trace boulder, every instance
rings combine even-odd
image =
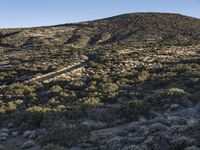
[[[13,123],[9,123],[8,126],[9,129],[14,127]]]
[[[30,141],[26,141],[22,146],[22,149],[25,149],[30,148],[35,146],[35,142],[31,140],[28,140]]]
[[[101,129],[106,127],[107,126],[106,123],[104,123],[100,121],[87,120],[83,122],[82,123],[82,124],[87,126],[93,129]]]
[[[6,141],[9,135],[8,134],[8,133],[1,132],[0,135],[0,141]]]
[[[0,131],[0,133],[9,133],[9,129],[6,128],[2,128]]]
[[[0,141],[6,141],[8,139],[5,137],[0,137]]]
[[[170,109],[171,111],[175,111],[179,109],[181,107],[177,104],[172,104],[171,106],[170,104]]]
[[[24,132],[23,135],[24,138],[30,138],[34,137],[35,132],[34,131],[30,131],[28,130]]]
[[[18,132],[14,131],[16,132],[12,132],[11,135],[12,137],[16,137],[18,134]]]

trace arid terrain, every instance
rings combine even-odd
[[[159,13],[133,13],[97,20],[71,24],[66,24],[51,26],[30,28],[0,29],[0,150],[87,150],[200,150],[200,19],[190,17],[177,14]]]

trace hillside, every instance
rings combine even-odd
[[[158,45],[162,44],[177,45],[189,45],[192,43],[199,42],[200,34],[200,20],[195,18],[175,14],[149,13],[137,13],[135,14],[129,14],[93,21],[74,24],[68,24],[56,26],[48,27],[35,28],[25,29],[10,29],[0,30],[1,44],[2,47],[14,47],[27,48],[31,46],[51,46],[78,45],[83,47],[86,46],[90,46],[94,44],[104,45],[105,44],[127,44],[140,47],[147,44],[153,44]]]
[[[0,29],[0,150],[19,150],[23,148],[28,150],[75,149],[132,150],[162,150],[191,150],[200,148],[199,130],[200,104],[199,106],[200,89],[200,19],[190,17],[177,14],[157,13],[133,13],[97,20],[71,24],[65,24],[45,27],[10,29]]]

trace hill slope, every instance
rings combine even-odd
[[[200,148],[199,130],[200,122],[200,19],[174,14],[152,13],[136,13],[122,15],[104,19],[73,24],[66,24],[54,26],[22,29],[0,29],[0,149],[10,150],[19,150],[28,146],[27,150],[74,149],[94,149],[111,150],[122,149],[126,150],[133,149],[158,150],[162,149],[169,150],[191,150]]]
[[[151,43],[159,45],[161,44],[180,45],[187,45],[193,43],[198,42],[200,38],[200,20],[195,18],[174,14],[150,13],[137,13],[135,14],[129,14],[93,21],[75,24],[68,24],[57,26],[51,27],[47,27],[24,29],[10,29],[0,30],[1,44],[2,47],[25,47],[47,45],[49,46],[74,44],[82,46],[90,45],[95,44],[126,44],[139,46],[144,45]]]

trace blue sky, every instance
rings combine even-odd
[[[200,18],[200,0],[0,0],[0,28],[11,27],[25,27],[38,26],[58,24],[76,22],[97,19],[117,15],[125,13],[140,12],[170,12],[179,13],[191,16]]]

